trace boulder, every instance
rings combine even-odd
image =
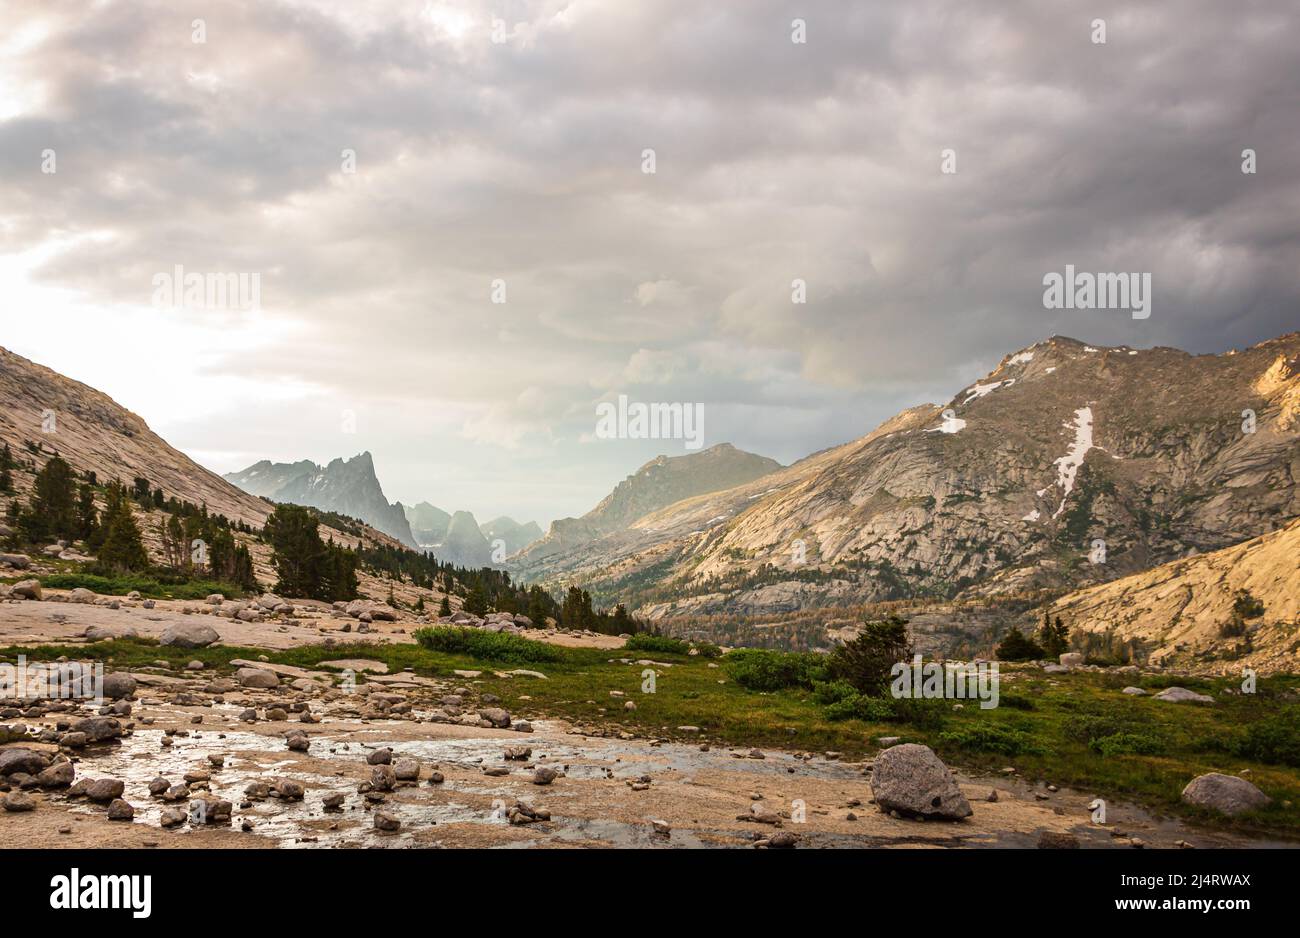
[[[1084,663],[1084,655],[1076,652],[1062,653],[1059,657],[1059,664],[1064,667],[1070,668],[1081,667]]]
[[[1213,703],[1215,699],[1211,696],[1197,693],[1188,689],[1175,686],[1166,689],[1155,695],[1153,699],[1169,702],[1192,702]]]
[[[88,604],[95,604],[99,597],[91,590],[79,587],[72,590],[67,601],[71,603]]]
[[[116,719],[109,717],[89,717],[74,722],[70,728],[72,732],[84,734],[86,742],[102,742],[122,737],[122,724]]]
[[[134,817],[134,808],[126,801],[120,798],[116,798],[109,805],[107,814],[108,820],[127,821],[132,821]]]
[[[75,775],[75,768],[72,762],[62,762],[51,765],[38,773],[37,778],[37,784],[44,788],[60,788],[67,787],[73,783]]]
[[[1259,809],[1271,804],[1272,800],[1253,784],[1244,779],[1219,773],[1211,773],[1195,777],[1184,789],[1181,796],[1185,803],[1212,809],[1229,816],[1234,816],[1245,812]]]
[[[120,672],[115,672],[107,675],[103,678],[103,694],[107,699],[117,700],[131,697],[135,693],[137,684],[135,678],[128,674]]]
[[[950,771],[928,746],[908,743],[891,747],[881,752],[874,762],[871,785],[877,805],[883,810],[930,818],[957,819],[968,817],[973,813]]]
[[[45,769],[50,763],[50,758],[43,753],[24,748],[0,749],[0,777],[18,772],[30,775],[36,775]]]
[[[216,630],[210,626],[199,623],[176,623],[167,627],[160,638],[160,644],[170,646],[185,648],[203,648],[216,642],[221,638]]]
[[[500,728],[509,728],[511,724],[511,718],[509,713],[505,710],[501,708],[487,708],[478,710],[478,716],[482,719],[490,723],[493,727]]]
[[[42,600],[43,594],[39,580],[29,579],[13,584],[10,593],[11,596],[18,598],[36,601]]]
[[[243,687],[258,688],[273,688],[279,686],[279,679],[273,672],[255,668],[240,668],[236,673],[236,679]]]
[[[95,802],[110,802],[121,797],[126,787],[121,780],[113,779],[97,779],[89,781],[83,790],[85,797]]]
[[[31,560],[26,554],[10,553],[0,553],[0,564],[10,566],[16,569],[26,569],[30,567]]]
[[[5,811],[17,813],[34,811],[36,805],[35,800],[29,796],[18,792],[10,792],[4,796],[0,803]]]

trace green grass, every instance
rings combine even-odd
[[[0,649],[0,661],[22,654],[35,661],[73,654],[124,669],[146,666],[161,658],[177,668],[196,658],[220,672],[234,659],[266,655],[271,662],[311,668],[335,658],[370,658],[385,662],[393,673],[405,669],[460,682],[453,669],[483,670],[478,687],[496,694],[513,714],[525,718],[554,717],[662,738],[699,739],[676,728],[692,724],[714,744],[844,752],[846,759],[874,754],[876,737],[888,735],[932,746],[949,764],[969,772],[997,775],[1004,766],[1015,766],[1025,778],[1069,786],[1110,799],[1132,801],[1153,810],[1243,832],[1300,837],[1300,768],[1295,767],[1298,676],[1261,679],[1256,695],[1224,694],[1238,683],[1232,679],[1179,680],[1215,696],[1214,705],[1174,704],[1119,693],[1129,683],[1154,691],[1173,682],[1164,677],[1083,673],[1047,675],[1032,666],[1003,665],[1000,707],[984,711],[968,700],[961,711],[938,701],[893,702],[891,719],[870,719],[876,711],[834,685],[789,686],[763,691],[746,689],[730,676],[733,654],[717,662],[686,655],[665,656],[656,671],[655,693],[642,693],[644,666],[618,663],[619,651],[543,646],[551,660],[531,663],[549,679],[496,678],[505,648],[519,650],[518,637],[470,630],[481,637],[474,653],[459,636],[440,648],[409,644],[313,645],[281,651],[220,646],[201,650],[172,649],[144,639]],[[1181,804],[1180,791],[1193,776],[1214,771],[1237,774],[1248,768],[1251,780],[1278,802],[1273,807],[1231,822]],[[636,700],[636,711],[623,711],[624,699]],[[611,690],[623,691],[625,698],[610,698]]]
[[[466,655],[495,662],[526,663],[546,663],[557,662],[563,659],[562,649],[556,646],[524,638],[505,632],[492,632],[481,629],[445,626],[417,629],[413,636],[421,646],[432,651]]]
[[[244,594],[241,589],[231,584],[215,581],[196,580],[176,583],[166,583],[150,576],[129,576],[109,577],[73,572],[47,574],[37,577],[44,589],[72,590],[78,588],[89,589],[100,595],[124,596],[133,591],[138,591],[143,597],[159,599],[199,600],[213,593],[221,593],[227,597],[235,597]],[[16,582],[27,577],[5,578],[6,582]]]

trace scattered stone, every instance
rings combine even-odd
[[[123,821],[132,821],[134,818],[134,808],[126,801],[120,798],[116,798],[109,805],[107,813],[108,820]]]

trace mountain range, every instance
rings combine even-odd
[[[102,483],[115,478],[130,484],[137,477],[147,479],[151,487],[162,488],[166,496],[185,500],[236,522],[262,528],[274,506],[201,466],[154,433],[142,418],[117,404],[110,396],[0,347],[0,443],[8,443],[16,458],[34,457],[37,465],[56,452],[79,473],[94,473]],[[326,526],[326,533],[340,543],[353,547],[360,540],[373,544],[395,545],[392,536],[363,525],[347,525],[348,530]],[[144,532],[148,540],[154,533],[147,525]],[[25,477],[20,473],[15,481],[25,485]]]
[[[828,638],[852,632],[855,610],[888,608],[911,615],[914,636],[927,653],[986,652],[1010,624],[1031,628],[1043,612],[1064,617],[1078,641],[1101,655],[1139,648],[1142,658],[1212,668],[1295,665],[1300,610],[1300,332],[1221,354],[1194,355],[1171,348],[1097,347],[1059,335],[1014,352],[946,402],[906,409],[863,436],[785,466],[725,444],[685,456],[656,458],[629,476],[582,518],[560,519],[546,532],[502,517],[480,526],[469,512],[445,512],[426,502],[409,508],[386,501],[369,453],[327,465],[260,463],[222,479],[188,459],[104,394],[0,349],[0,436],[17,455],[62,453],[79,472],[94,471],[102,478],[143,476],[166,492],[257,528],[275,501],[293,501],[364,520],[338,539],[421,545],[464,567],[500,562],[518,579],[558,589],[578,582],[602,604],[618,601],[671,631],[675,623],[745,622],[756,628],[809,615]]]
[[[1072,338],[1054,337],[1007,355],[993,371],[946,401],[907,409],[861,438],[744,482],[655,507],[624,526],[584,526],[571,538],[563,525],[517,558],[521,576],[543,582],[582,581],[601,599],[622,598],[639,614],[658,620],[715,615],[762,617],[806,609],[888,601],[968,599],[1040,593],[1060,595],[1263,536],[1300,515],[1300,334],[1290,334],[1235,352],[1198,356],[1170,348],[1096,347]]]

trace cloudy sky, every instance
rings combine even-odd
[[[786,462],[861,434],[906,405],[948,399],[1010,352],[1058,332],[1098,344],[1171,345],[1205,353],[1245,345],[1300,327],[1299,15],[1293,2],[1045,3],[616,0],[356,3],[352,0],[251,0],[247,2],[0,0],[0,344],[109,393],[203,465],[225,473],[260,459],[324,461],[370,449],[389,498],[541,521],[583,512],[649,457],[684,452],[682,441],[593,440],[596,403],[615,398],[704,404],[704,445],[726,441]],[[1081,270],[1151,272],[1155,291],[1149,320],[1118,310],[1045,310],[1042,276],[1069,263]],[[259,273],[258,308],[170,307],[154,301],[154,276],[179,266],[190,272]],[[1242,173],[1242,150],[1256,151],[1257,173]],[[793,280],[807,282],[807,303],[792,303]],[[954,150],[956,173],[943,173],[943,150]],[[493,281],[504,281],[506,303],[493,303]]]

